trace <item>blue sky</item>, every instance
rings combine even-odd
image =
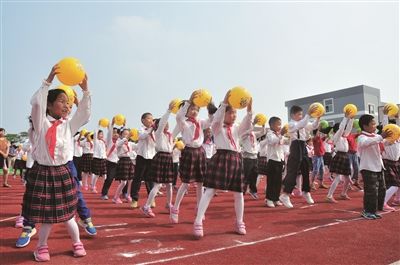
[[[399,83],[399,3],[209,3],[135,3],[19,2],[2,2],[2,46],[1,57],[2,71],[0,109],[0,127],[5,127],[8,132],[18,132],[27,130],[27,117],[30,112],[29,100],[55,63],[65,56],[78,57],[87,71],[92,97],[92,118],[86,128],[94,129],[99,119],[121,113],[126,116],[130,127],[139,127],[141,113],[149,111],[157,117],[164,113],[170,100],[177,97],[188,98],[193,90],[204,87],[210,90],[216,102],[220,102],[228,89],[237,85],[245,86],[253,95],[255,112],[262,112],[269,116],[278,116],[287,119],[283,101],[363,84],[381,89],[382,101],[400,102]],[[201,110],[201,116],[205,116],[206,110]],[[240,111],[239,117],[243,117],[244,111]],[[174,117],[169,120],[174,124]]]

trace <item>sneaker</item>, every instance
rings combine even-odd
[[[157,207],[156,206],[155,200],[153,200],[150,207],[153,208]]]
[[[290,200],[290,197],[289,196],[285,194],[281,194],[279,198],[279,199],[283,204],[285,207],[289,208],[293,208],[293,206]]]
[[[326,202],[333,203],[338,203],[337,200],[336,200],[332,197],[326,197],[325,200]]]
[[[21,248],[27,246],[30,242],[31,237],[35,235],[37,231],[36,230],[35,228],[31,228],[30,226],[27,226],[23,228],[23,231],[20,236],[17,240],[16,243],[16,247]]]
[[[310,189],[316,191],[317,189],[316,185],[313,183],[312,183],[310,188],[312,188]]]
[[[100,199],[104,200],[108,200],[110,198],[106,195],[104,195],[100,197],[102,198]]]
[[[15,228],[22,228],[24,227],[23,223],[24,219],[22,216],[17,216],[15,226]]]
[[[273,201],[266,199],[266,206],[271,208],[275,208],[275,205]]]
[[[250,192],[250,195],[254,200],[258,200],[259,198],[256,192]]]
[[[82,257],[86,256],[86,252],[85,250],[82,242],[78,242],[73,244],[73,249],[74,257]]]
[[[118,204],[122,204],[123,203],[121,199],[119,197],[117,198],[113,197],[115,198],[112,199],[113,203]]]
[[[197,240],[198,239],[199,239],[203,237],[204,236],[203,229],[203,225],[201,224],[194,224],[193,229],[193,234]]]
[[[129,195],[128,195],[125,197],[127,202],[130,203],[133,201],[131,196]]]
[[[384,204],[383,209],[383,211],[387,212],[391,212],[395,211],[395,208],[392,207],[387,204]]]
[[[275,206],[282,206],[283,205],[280,201],[276,201],[274,202]]]
[[[33,254],[36,261],[41,262],[49,261],[50,259],[49,251],[48,250],[48,246],[46,245],[39,247],[35,250]]]
[[[319,188],[323,189],[327,189],[330,187],[321,182],[319,185]]]
[[[378,218],[375,217],[377,216],[373,214],[365,211],[364,209],[361,214],[362,217],[368,220],[373,220]]]
[[[152,211],[150,207],[144,206],[140,207],[140,208],[142,212],[146,217],[153,218],[155,217],[155,215]]]
[[[314,201],[311,196],[310,192],[303,192],[303,196],[308,204],[314,204]]]
[[[92,236],[96,235],[97,233],[96,229],[93,224],[91,220],[91,218],[87,218],[87,219],[83,221],[84,220],[78,220],[78,224],[85,229],[86,233]]]
[[[346,194],[341,194],[340,197],[340,199],[345,200],[351,200],[351,198]]]
[[[130,207],[134,209],[138,208],[138,201],[134,200],[133,199],[130,205]]]
[[[376,213],[372,214],[375,216],[375,219],[381,219],[382,217],[380,214]]]
[[[178,223],[179,219],[179,210],[177,209],[174,208],[176,207],[172,207],[171,209],[170,207],[170,222],[176,224]]]
[[[246,234],[246,230],[245,223],[243,222],[236,222],[235,227],[235,231],[237,234],[244,235]]]

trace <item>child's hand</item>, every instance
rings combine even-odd
[[[168,110],[171,111],[173,111],[171,110],[175,107],[175,103],[174,102],[170,102]]]
[[[87,84],[88,78],[86,74],[85,75],[85,76],[81,83],[79,85],[82,89],[84,91],[88,91],[88,82]]]
[[[79,102],[79,98],[78,100],[77,94],[75,90],[73,90],[74,94],[74,103],[78,108]]]
[[[308,113],[308,115],[310,115],[315,112],[318,108],[318,106],[314,105],[316,106],[314,106],[311,108],[309,108]]]
[[[225,96],[223,103],[225,104],[229,104],[228,100],[230,96],[231,90],[228,90]]]
[[[280,133],[281,135],[285,135],[288,131],[286,126],[282,128]]]
[[[115,118],[113,117],[112,121],[112,125],[116,124],[115,123]]]
[[[381,137],[385,139],[390,137],[394,134],[393,133],[392,131],[382,131],[381,136],[383,136]]]
[[[197,97],[199,95],[199,91],[194,91],[191,95],[190,100],[189,98],[190,103],[193,103],[193,99]]]
[[[389,105],[385,105],[383,109],[383,113],[384,115],[388,115],[389,109],[390,111],[390,106]]]
[[[51,83],[52,83],[53,79],[54,79],[55,75],[59,74],[59,68],[58,64],[57,64],[53,66],[50,73],[49,74],[48,78],[47,78],[46,82]]]
[[[252,97],[251,97],[249,102],[247,106],[247,112],[252,112]]]
[[[255,117],[253,121],[253,125],[257,124],[259,120],[258,117]]]

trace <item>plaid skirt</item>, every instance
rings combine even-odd
[[[134,176],[134,165],[130,157],[120,157],[117,166],[117,171],[116,175],[115,180],[132,180]]]
[[[329,168],[332,161],[332,153],[330,153],[326,152],[323,157],[324,163],[324,165],[328,166]]]
[[[88,173],[92,173],[92,166],[93,154],[89,153],[85,154],[83,154],[81,160],[81,168],[82,172]]]
[[[35,163],[26,176],[27,183],[25,192],[23,197],[22,214],[23,217],[35,223],[58,223],[67,221],[74,217],[76,212],[78,199],[77,197],[75,184],[68,168],[66,165],[56,166],[45,166]]]
[[[351,173],[350,160],[347,152],[337,152],[333,158],[330,164],[330,172],[333,173],[340,174],[346,176],[351,175]]]
[[[263,175],[267,175],[267,157],[263,156],[260,156],[258,159],[258,174]]]
[[[14,169],[26,169],[26,161],[18,159],[15,160]]]
[[[228,150],[217,150],[217,153],[211,158],[211,162],[207,169],[207,173],[205,177],[204,184],[205,187],[223,190],[228,190],[238,192],[245,192],[245,187],[243,169],[243,162],[241,154],[237,152]]]
[[[179,171],[181,180],[183,183],[198,182],[203,182],[206,174],[206,158],[204,149],[201,147],[197,148],[185,147],[181,154],[179,165]]]
[[[105,175],[107,170],[106,165],[106,159],[94,158],[93,157],[92,164],[92,170],[93,174],[100,176],[102,175],[103,176]]]
[[[388,188],[392,186],[400,187],[400,161],[395,161],[384,159],[383,158],[384,168],[385,166],[384,174],[386,186]]]
[[[172,183],[174,179],[173,163],[172,159],[172,155],[171,153],[161,152],[157,152],[157,153],[152,160],[151,165],[149,177],[149,181],[157,183]]]

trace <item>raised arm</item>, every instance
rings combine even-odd
[[[247,106],[247,114],[243,119],[239,127],[239,131],[238,132],[240,137],[244,135],[248,130],[252,130],[253,113],[252,108],[252,99],[251,97],[250,101]]]
[[[171,112],[171,105],[170,107],[166,112],[161,118],[159,122],[158,127],[155,133],[159,135],[161,135],[163,132],[168,122],[169,117]]]
[[[187,122],[186,121],[186,114],[190,105],[189,101],[185,101],[184,105],[178,111],[176,115],[176,117],[177,125],[179,126],[181,131],[183,131],[184,128],[188,126]]]

